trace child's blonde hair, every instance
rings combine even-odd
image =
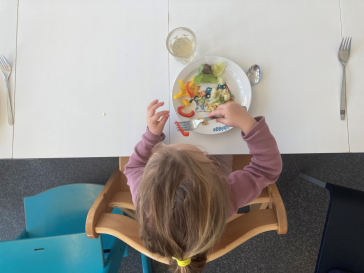
[[[231,203],[230,199],[231,191],[227,182],[213,162],[201,152],[193,149],[180,149],[160,143],[156,145],[144,171],[140,185],[136,208],[138,221],[140,225],[140,236],[148,250],[170,259],[171,270],[174,272],[187,273],[201,272],[205,265],[208,251],[220,238],[223,232]],[[187,266],[178,266],[175,260],[192,260]]]

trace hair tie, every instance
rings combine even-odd
[[[178,260],[177,258],[173,257],[172,258],[177,261],[178,266],[183,267],[184,267],[190,264],[191,263],[191,259],[189,258],[185,260]]]

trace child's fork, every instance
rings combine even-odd
[[[211,117],[213,118],[206,117],[202,119],[194,119],[189,121],[185,121],[179,122],[179,124],[184,131],[191,131],[196,130],[201,123],[207,121],[219,118],[223,118],[223,116],[219,116],[217,115],[215,116]],[[179,129],[177,125],[176,124],[178,132],[179,130]]]
[[[7,93],[7,105],[8,117],[8,121],[9,125],[13,125],[14,123],[12,108],[11,99],[10,93],[9,80],[8,80],[11,73],[11,66],[3,55],[0,55],[0,66],[6,83]]]

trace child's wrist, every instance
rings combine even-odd
[[[162,133],[163,132],[159,133],[159,131],[155,131],[152,127],[152,130],[148,125],[148,129],[150,133],[156,136],[160,136]]]
[[[257,122],[253,117],[250,117],[244,121],[239,128],[245,133],[243,134],[248,134],[248,133],[254,126]]]

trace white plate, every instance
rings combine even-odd
[[[184,108],[183,111],[187,113],[194,109],[195,115],[191,118],[182,117],[178,114],[177,109],[179,106],[183,105],[183,98],[191,99],[188,97],[184,97],[176,99],[173,99],[173,95],[178,94],[180,89],[178,82],[181,78],[185,83],[191,81],[193,76],[197,76],[199,66],[206,63],[212,66],[220,62],[226,62],[226,69],[220,77],[224,77],[229,88],[233,96],[235,96],[234,101],[249,109],[251,101],[251,86],[245,72],[235,63],[225,58],[216,56],[205,56],[207,57],[200,58],[187,65],[178,75],[174,83],[172,91],[172,95],[173,107],[177,115],[181,121],[186,121],[192,119],[196,119],[200,117],[205,117],[209,114],[197,107],[195,102],[191,102],[191,106]],[[209,121],[209,125],[200,125],[194,132],[205,134],[217,134],[228,131],[231,127],[226,126],[213,120],[214,121]],[[201,90],[204,90],[208,87],[217,87],[217,84],[201,83]]]

